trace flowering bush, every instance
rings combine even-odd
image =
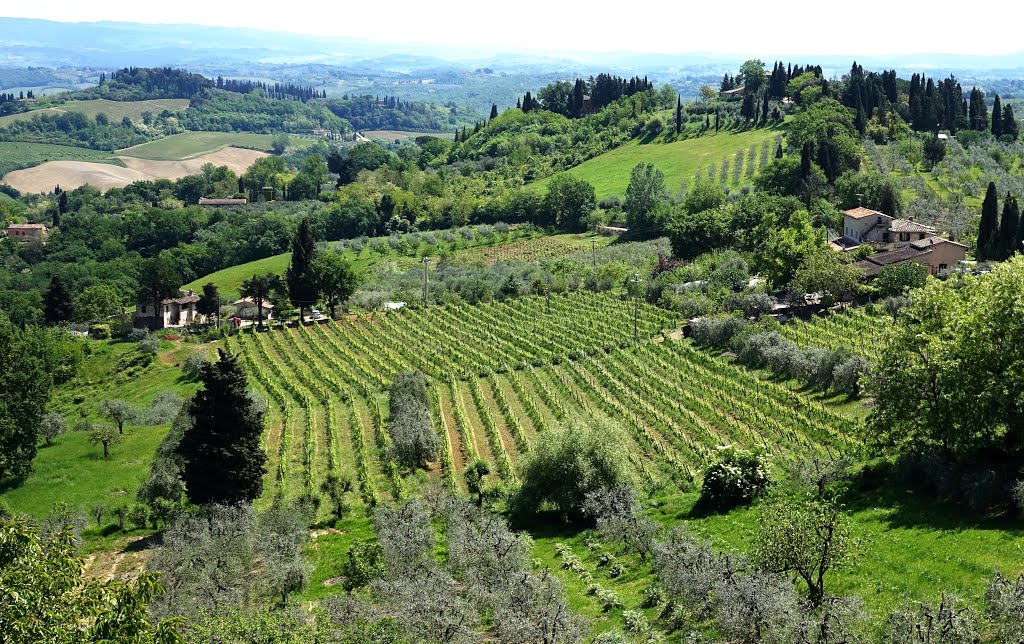
[[[739,506],[749,504],[766,490],[770,482],[768,464],[763,454],[756,452],[747,452],[731,446],[719,447],[720,461],[708,468],[704,475],[698,507],[705,510],[718,511],[726,511]]]

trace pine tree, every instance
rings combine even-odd
[[[979,261],[995,259],[997,253],[995,252],[998,226],[998,206],[996,188],[994,182],[990,182],[983,203],[976,247],[976,256]]]
[[[999,259],[1005,259],[1022,250],[1017,245],[1016,237],[1019,229],[1020,219],[1020,213],[1017,200],[1008,193],[1004,202],[998,237],[998,241],[1000,254]]]
[[[286,273],[286,280],[291,303],[299,309],[301,322],[304,318],[306,308],[311,307],[318,299],[318,293],[310,268],[317,254],[316,240],[314,234],[312,224],[309,217],[304,217],[300,223],[292,241],[292,253],[291,262]]]
[[[997,93],[994,98],[991,121],[991,132],[994,137],[997,138],[1003,133],[1002,128],[1002,110],[1000,97]]]
[[[68,322],[72,319],[72,298],[69,290],[63,278],[59,275],[54,275],[44,296],[44,316],[47,323],[52,324],[60,324]]]
[[[201,374],[203,388],[194,395],[184,408],[190,420],[176,451],[183,461],[182,476],[190,502],[197,505],[216,503],[231,504],[251,502],[260,497],[267,458],[260,444],[264,426],[264,411],[248,394],[246,376],[235,356],[219,349],[219,360],[205,364]]]

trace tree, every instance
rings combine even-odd
[[[929,169],[933,167],[944,159],[946,152],[946,142],[935,136],[925,138],[923,146],[923,155],[928,164]]]
[[[179,619],[150,623],[146,610],[154,596],[162,590],[156,573],[146,572],[129,581],[98,580],[84,576],[84,559],[75,546],[72,528],[66,527],[44,536],[38,527],[23,517],[0,517],[0,596],[6,599],[0,603],[0,623],[3,627],[2,640],[12,642],[84,642],[109,641],[170,644],[184,641],[178,633]]]
[[[990,181],[983,201],[976,245],[976,256],[979,261],[984,261],[997,258],[998,206],[998,201],[995,183]]]
[[[587,217],[596,207],[597,203],[595,190],[592,184],[584,180],[575,178],[567,173],[562,173],[552,178],[548,185],[548,192],[544,199],[543,209],[548,213],[549,220],[553,221],[562,229],[575,232],[585,231]]]
[[[1000,98],[997,93],[994,98],[991,120],[991,132],[994,138],[998,138],[1003,134],[1002,123],[1002,107]]]
[[[816,500],[799,502],[775,502],[766,505],[759,519],[760,530],[755,550],[755,557],[767,571],[775,573],[792,573],[805,582],[808,588],[808,597],[813,608],[819,608],[825,600],[825,579],[828,572],[853,565],[863,542],[852,534],[848,519],[834,503]]]
[[[730,212],[727,208],[714,208],[692,213],[687,210],[677,210],[673,212],[666,226],[666,232],[671,243],[673,256],[680,259],[691,260],[702,254],[729,247],[733,239]]]
[[[275,134],[271,143],[271,152],[275,155],[282,156],[290,143],[290,139],[287,133],[281,132],[282,133]]]
[[[56,275],[51,278],[50,284],[44,296],[44,318],[48,324],[61,324],[71,321],[73,317],[72,297],[62,276]]]
[[[259,328],[263,329],[264,311],[264,304],[269,301],[275,292],[282,289],[283,283],[278,275],[271,273],[266,273],[261,275],[254,274],[251,278],[243,280],[240,291],[241,297],[251,299],[256,308],[256,312]]]
[[[766,80],[765,66],[763,62],[757,59],[748,60],[742,64],[736,78],[736,82],[744,87],[744,95],[756,95]]]
[[[511,504],[519,513],[531,514],[549,505],[567,518],[579,518],[587,495],[602,488],[613,488],[630,483],[628,471],[617,439],[622,429],[610,421],[587,418],[571,418],[560,427],[541,436],[533,451],[521,461],[520,470],[521,485]]]
[[[100,414],[110,421],[115,424],[119,434],[123,434],[125,424],[135,422],[141,418],[140,412],[123,400],[117,399],[107,399],[100,402],[99,409]]]
[[[301,165],[300,174],[309,178],[312,183],[315,187],[315,196],[319,196],[323,185],[327,181],[328,168],[323,156],[318,153],[314,153],[304,159]]]
[[[4,312],[0,310],[0,381],[3,385],[4,396],[0,396],[0,481],[21,481],[31,470],[31,464],[37,450],[40,427],[53,383],[52,371],[48,366],[51,354],[48,348],[46,335],[39,329],[20,330],[8,320]]]
[[[346,495],[354,490],[352,480],[332,473],[326,476],[320,487],[320,491],[331,502],[331,511],[335,518],[339,520],[343,518],[348,512],[350,508]]]
[[[285,278],[288,286],[288,291],[292,304],[298,308],[300,313],[300,324],[304,319],[305,308],[311,307],[317,302],[319,293],[311,269],[313,263],[318,253],[312,223],[308,216],[302,219],[292,241],[292,251],[291,262],[287,270]]]
[[[390,455],[406,468],[413,469],[421,467],[427,462],[436,458],[440,446],[437,434],[434,430],[425,378],[421,372],[412,371],[396,373],[389,390],[389,411],[388,433],[392,441]]]
[[[811,255],[824,246],[822,236],[811,226],[809,217],[806,211],[800,210],[790,214],[788,222],[784,225],[774,216],[766,216],[755,230],[754,237],[762,241],[754,246],[755,268],[773,284],[779,285],[788,284],[801,264]]]
[[[634,489],[625,485],[610,489],[600,489],[587,495],[584,510],[585,514],[594,518],[598,531],[602,537],[638,553],[644,562],[653,553],[654,541],[658,534],[658,525],[643,515],[642,507]]]
[[[923,287],[927,281],[928,272],[925,267],[912,261],[906,261],[893,265],[886,266],[880,269],[874,281],[874,286],[878,289],[880,298],[887,298],[907,295],[911,290]]]
[[[124,307],[124,299],[115,286],[101,283],[86,287],[73,299],[74,322],[87,322],[103,320],[122,311]]]
[[[1019,125],[1016,120],[1013,112],[1012,105],[1007,105],[1003,108],[1002,115],[1002,137],[1008,137],[1011,142],[1017,141],[1020,132]]]
[[[50,446],[55,438],[67,431],[67,422],[61,414],[54,412],[50,412],[44,416],[40,425],[40,434],[43,438],[47,446]]]
[[[631,233],[643,236],[655,236],[661,233],[661,224],[654,215],[659,204],[665,200],[664,173],[649,163],[638,163],[632,170],[630,180],[625,193],[625,199],[623,206],[626,216],[627,224]]]
[[[489,121],[493,120],[498,117],[498,109],[496,104],[492,103],[492,104],[489,117]]]
[[[827,248],[822,248],[805,259],[797,269],[790,284],[791,291],[803,295],[818,293],[836,300],[845,295],[854,293],[864,275],[864,270],[851,263],[847,258]]]
[[[219,349],[219,361],[209,363],[204,369],[201,378],[203,386],[186,405],[185,412],[191,420],[176,451],[183,461],[182,476],[190,502],[199,505],[218,503],[232,504],[252,501],[260,497],[267,458],[260,444],[264,423],[264,410],[246,392],[246,376],[235,356]]]
[[[466,482],[469,493],[477,495],[477,505],[482,506],[486,490],[484,482],[485,477],[491,473],[490,467],[488,463],[482,459],[478,458],[467,465],[463,475]]]
[[[1016,198],[1007,193],[1004,203],[997,239],[999,258],[1004,259],[1022,251],[1017,241],[1017,235],[1020,225],[1020,210]]]
[[[209,319],[219,316],[221,302],[218,287],[211,282],[203,285],[203,292],[199,300],[196,305],[197,312],[205,316]]]
[[[342,565],[341,572],[343,588],[350,593],[369,584],[370,582],[383,576],[385,572],[383,557],[383,550],[379,544],[369,540],[360,540],[349,547]]]
[[[1024,344],[1006,340],[1024,335],[1024,319],[1019,314],[1019,301],[1024,292],[1024,256],[1016,255],[995,267],[991,274],[979,276],[966,275],[952,283],[931,280],[914,294],[913,301],[884,339],[890,350],[883,353],[873,370],[871,384],[877,402],[867,420],[870,433],[880,445],[897,448],[933,449],[946,457],[964,463],[980,457],[986,464],[1002,461],[1013,463],[1024,454],[1024,418],[1019,407],[1024,385],[1024,375],[1018,367],[1024,360]]]
[[[181,276],[174,268],[168,259],[161,255],[144,262],[139,274],[138,301],[151,303],[154,314],[150,323],[153,329],[160,328],[162,324],[161,309],[161,301],[178,295],[182,282]]]
[[[120,442],[124,439],[121,435],[113,426],[105,424],[97,424],[92,426],[89,432],[89,441],[93,444],[102,445],[103,451],[103,459],[109,459],[109,449],[110,445]]]
[[[336,308],[344,304],[353,294],[358,286],[358,277],[352,266],[351,262],[341,252],[328,252],[316,256],[312,262],[311,275],[317,291],[329,310],[331,317],[335,317]]]

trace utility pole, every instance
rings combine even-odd
[[[429,257],[424,256],[422,259],[423,267],[423,301],[424,305],[428,305],[428,266],[431,261]]]
[[[596,276],[597,269],[596,254],[596,239],[592,239],[592,252],[593,268]]]
[[[639,297],[639,284],[640,282],[639,273],[635,273],[634,278],[630,281],[634,286],[634,313],[633,317],[634,335],[634,344],[638,343],[638,319]]]

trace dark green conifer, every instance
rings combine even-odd
[[[996,189],[994,182],[990,182],[988,186],[982,206],[981,219],[979,225],[976,249],[976,256],[979,261],[996,259],[996,246],[998,223],[998,205]]]

